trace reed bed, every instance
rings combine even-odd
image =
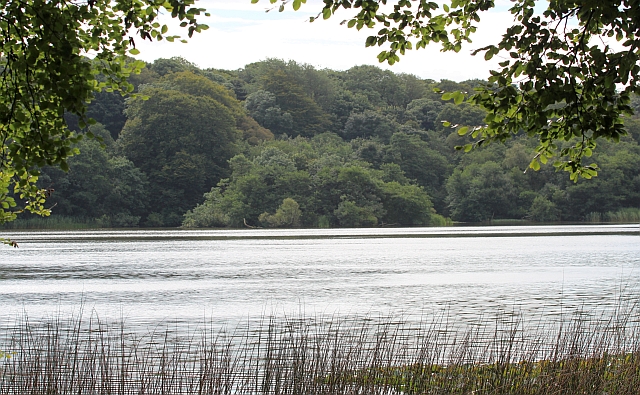
[[[505,313],[483,318],[463,329],[455,326],[445,313],[413,320],[389,316],[380,317],[364,316],[265,317],[229,328],[213,322],[191,331],[165,325],[144,334],[129,331],[123,322],[106,323],[95,316],[48,319],[34,322],[22,317],[1,333],[0,349],[14,354],[0,363],[0,394],[24,395],[33,394],[119,394],[216,394],[328,394],[595,394],[600,395],[637,394],[640,387],[640,337],[637,309],[632,306],[608,313],[578,312],[565,319],[526,321],[522,314]]]
[[[640,222],[640,208],[625,208],[614,212],[605,212],[607,213],[594,212],[588,213],[585,218],[585,222],[602,223],[600,222],[623,223],[635,223]]]
[[[69,230],[92,229],[105,227],[100,222],[94,219],[87,218],[60,216],[41,217],[34,215],[29,215],[31,216],[22,217],[10,222],[0,225],[0,229],[9,230],[43,230],[47,229],[60,230]]]

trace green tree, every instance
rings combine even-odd
[[[427,92],[427,88],[429,80],[424,80],[412,74],[401,73],[396,75],[402,83],[403,92],[402,99],[402,105],[405,106],[414,100],[416,100],[424,97]]]
[[[456,169],[446,183],[451,218],[458,221],[473,222],[478,222],[504,218],[511,218],[515,203],[515,193],[513,185],[508,176],[496,162],[490,161],[470,166],[460,169]]]
[[[186,72],[184,71],[195,72],[199,69],[192,63],[181,57],[173,57],[169,59],[161,58],[156,60],[150,65],[149,69],[153,72],[160,76],[164,76],[171,73]]]
[[[398,164],[408,178],[416,180],[419,185],[423,186],[429,195],[434,199],[434,203],[437,211],[444,212],[445,208],[445,200],[446,194],[444,185],[448,177],[452,171],[452,166],[449,162],[446,157],[430,147],[430,144],[422,140],[416,135],[410,135],[406,133],[398,132],[393,135],[390,142],[389,151],[389,161]]]
[[[383,141],[388,143],[390,138],[396,130],[396,125],[386,117],[377,112],[368,110],[361,113],[352,113],[347,120],[345,124],[344,129],[341,134],[347,140],[351,140],[360,137],[376,137]]]
[[[639,80],[640,74],[640,2],[636,0],[613,0],[604,2],[575,0],[557,0],[545,2],[546,7],[540,15],[540,2],[529,0],[512,0],[510,9],[514,22],[499,42],[475,50],[474,54],[482,53],[487,61],[497,55],[504,59],[497,70],[492,71],[487,84],[478,87],[466,97],[467,102],[481,106],[487,111],[485,126],[461,131],[469,134],[477,141],[466,146],[465,150],[494,141],[502,142],[514,135],[525,133],[538,139],[537,152],[529,166],[535,170],[552,158],[558,158],[554,166],[569,172],[572,180],[595,177],[598,168],[595,163],[585,163],[601,138],[617,141],[625,132],[623,116],[632,112],[630,101],[633,93],[640,92]],[[387,0],[326,0],[320,13],[325,20],[343,8],[356,10],[345,24],[355,29],[382,27],[366,39],[366,46],[387,46],[377,57],[382,62],[395,63],[406,50],[423,48],[432,43],[439,43],[443,51],[459,52],[464,43],[469,43],[483,14],[497,6],[495,0],[452,0],[441,5],[435,2],[399,0],[393,1],[393,7],[380,7],[387,4]],[[454,99],[456,103],[465,102],[465,92],[445,92],[443,99]],[[292,0],[293,8],[298,9],[303,1]],[[612,40],[618,41],[616,45],[605,43]]]
[[[442,108],[434,122],[436,127],[440,128],[447,123],[451,124],[455,128],[466,126],[471,128],[480,127],[484,124],[484,119],[487,113],[482,108],[464,103],[455,106],[453,103],[447,103]]]
[[[335,95],[335,86],[333,81],[326,70],[316,70],[313,66],[306,64],[300,64],[294,61],[284,61],[280,59],[269,58],[263,61],[249,64],[239,73],[239,77],[251,86],[252,91],[262,89],[266,89],[263,84],[265,80],[270,74],[275,73],[284,77],[284,79],[299,87],[305,95],[310,98],[326,112],[331,108]]]
[[[260,151],[254,159],[250,160],[242,154],[236,156],[229,161],[232,173],[229,178],[221,181],[218,188],[205,196],[205,202],[194,209],[185,217],[184,226],[241,226],[245,223],[272,226],[298,225],[306,220],[301,214],[294,223],[282,222],[283,218],[289,218],[290,210],[278,215],[284,199],[294,200],[301,213],[306,211],[311,192],[309,172],[297,169],[293,158],[296,154],[284,152],[274,145],[285,145],[280,142],[273,142],[266,146],[257,147]],[[291,206],[289,200],[284,208]]]
[[[416,120],[422,129],[427,130],[436,130],[438,116],[442,110],[443,104],[441,101],[436,101],[424,98],[414,100],[408,104],[405,114],[405,118]]]
[[[110,132],[111,138],[117,139],[120,132],[126,121],[126,117],[124,113],[125,103],[125,98],[120,92],[112,92],[102,91],[95,93],[94,98],[87,108],[86,116],[94,120],[103,126]],[[64,117],[69,129],[75,132],[81,132],[80,124],[80,119],[77,115],[65,112]]]
[[[376,212],[377,211],[375,207],[367,206],[363,207],[350,200],[344,199],[339,204],[337,208],[334,212],[339,222],[340,226],[345,227],[368,227],[377,225],[378,219]]]
[[[150,205],[164,217],[166,226],[179,225],[182,221],[182,215],[197,204],[204,193],[228,175],[228,160],[238,152],[240,136],[235,115],[242,116],[242,107],[222,88],[216,88],[214,83],[204,77],[186,78],[192,76],[175,73],[172,78],[157,86],[148,86],[142,92],[148,99],[135,98],[129,101],[127,112],[129,118],[118,142],[123,152],[133,163],[147,174],[150,180]]]
[[[392,107],[404,107],[408,102],[403,90],[403,81],[391,71],[387,70],[383,70],[375,66],[363,65],[353,67],[345,72],[342,76],[344,82],[345,88],[352,92],[365,95],[372,104],[381,107],[387,106]]]
[[[258,90],[247,97],[244,103],[245,108],[249,111],[249,113],[259,124],[268,129],[273,133],[277,135],[281,135],[285,134],[289,135],[293,133],[293,119],[290,113],[282,111],[276,100],[276,96],[270,92],[262,90]]]
[[[289,198],[285,198],[275,214],[264,213],[259,216],[259,221],[270,227],[296,227],[301,225],[301,213],[299,204],[293,199]]]
[[[65,111],[81,117],[80,127],[84,126],[86,106],[96,92],[105,89],[129,92],[133,87],[125,80],[131,73],[137,73],[144,64],[139,61],[128,61],[127,55],[139,53],[134,44],[137,39],[173,40],[176,36],[167,36],[167,26],[156,22],[160,14],[167,13],[187,26],[189,36],[208,27],[197,23],[196,18],[203,10],[193,7],[194,0],[169,0],[165,2],[146,0],[110,1],[27,0],[4,2],[0,10],[0,30],[3,34],[0,43],[0,120],[0,223],[13,220],[20,211],[26,210],[45,215],[50,212],[44,206],[47,193],[35,187],[42,166],[58,166],[64,170],[68,169],[67,158],[77,152],[74,146],[80,138],[69,130],[63,117]],[[27,202],[24,207],[18,207],[10,192]],[[85,57],[89,53],[95,58],[92,62]]]
[[[338,91],[335,99],[329,112],[335,117],[334,130],[337,134],[342,131],[347,120],[352,113],[362,113],[367,110],[373,110],[374,106],[369,101],[366,95],[359,93],[354,93],[345,89]]]
[[[378,140],[358,138],[351,141],[352,148],[353,148],[358,159],[367,162],[372,165],[373,168],[380,169],[387,164],[383,163],[388,146]],[[398,167],[398,171],[403,172]]]
[[[111,151],[114,143],[110,138],[109,132],[98,128],[99,124],[91,127],[94,133],[103,136],[107,150],[94,140],[84,140],[79,143],[80,154],[69,159],[69,171],[65,172],[55,167],[47,167],[42,170],[40,185],[46,189],[55,190],[48,203],[56,206],[53,216],[62,215],[83,218],[101,219],[105,226],[137,226],[141,217],[147,212],[149,199],[147,192],[148,182],[146,175],[134,166],[132,162],[121,156],[114,156]]]
[[[345,227],[374,226],[380,223],[408,225],[430,225],[433,215],[431,200],[423,188],[411,184],[398,165],[391,163],[380,164],[380,170],[373,170],[368,163],[361,160],[354,160],[356,145],[347,143],[334,134],[321,134],[310,139],[300,137],[267,142],[251,149],[252,160],[243,154],[236,156],[229,161],[232,174],[204,197],[206,201],[187,213],[183,223],[186,227],[259,225],[270,227],[285,226],[341,226]]]
[[[234,213],[245,211],[244,210],[241,199],[229,199],[230,194],[223,196],[219,187],[213,187],[210,192],[204,194],[205,201],[186,213],[182,226],[187,228],[208,227],[224,227],[232,225],[238,225],[242,218],[236,221],[239,223],[234,223]]]
[[[252,144],[257,144],[261,141],[272,139],[274,136],[270,131],[263,128],[252,118],[248,115],[242,105],[234,96],[232,91],[226,87],[200,74],[199,69],[195,72],[188,71],[169,73],[162,79],[158,81],[153,85],[166,89],[175,90],[197,97],[208,97],[222,104],[230,110],[236,122],[236,127],[242,131],[244,140]]]
[[[310,97],[305,94],[302,86],[293,81],[288,79],[286,73],[279,70],[275,70],[265,75],[262,79],[263,89],[275,95],[276,99],[276,104],[280,107],[282,111],[291,114],[293,135],[300,135],[305,137],[309,137],[327,131],[330,125],[330,121],[328,116],[318,104]]]
[[[555,204],[543,196],[537,195],[533,201],[531,206],[528,211],[527,218],[534,221],[543,222],[555,221],[559,218],[557,209]]]
[[[615,151],[601,152],[597,158],[602,165],[601,176],[587,183],[583,182],[568,186],[566,190],[568,197],[568,206],[563,207],[563,219],[584,220],[588,214],[594,212],[599,213],[614,212],[626,207],[640,208],[640,176],[637,171],[640,166],[640,148],[636,143],[620,143]]]
[[[382,213],[382,207],[380,203],[380,186],[376,178],[374,173],[370,170],[358,164],[349,164],[351,165],[341,167],[338,172],[337,181],[342,184],[341,193],[341,199],[345,199],[356,202],[359,206],[376,207],[380,209],[372,209],[372,212],[376,212],[380,217]]]
[[[431,216],[434,211],[430,198],[423,188],[413,185],[403,185],[396,181],[382,184],[383,196],[382,201],[387,213],[382,217],[383,221],[389,224],[396,224],[404,226],[413,226],[418,225],[427,226],[431,224]]]

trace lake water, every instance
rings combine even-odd
[[[20,248],[0,247],[0,323],[10,321],[21,315],[37,318],[91,310],[103,318],[123,318],[131,325],[149,326],[162,321],[189,323],[207,321],[236,322],[274,313],[284,315],[360,315],[397,314],[412,318],[445,310],[453,319],[462,322],[472,322],[482,315],[515,310],[534,316],[542,315],[553,316],[579,308],[589,311],[613,307],[621,296],[635,298],[640,282],[640,229],[637,225],[478,227],[312,230],[119,230],[22,232],[0,233],[0,237],[10,237],[19,243]]]

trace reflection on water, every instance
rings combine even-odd
[[[21,248],[0,247],[0,319],[11,319],[25,310],[31,317],[77,310],[81,304],[103,316],[123,317],[130,323],[148,324],[160,320],[201,321],[206,317],[224,321],[233,321],[272,312],[316,314],[404,313],[410,315],[447,307],[457,320],[472,321],[484,312],[518,309],[534,314],[559,314],[562,309],[615,305],[620,294],[633,295],[640,280],[640,241],[638,225],[608,226],[491,227],[314,230],[94,231],[66,232],[22,232],[0,235],[18,240]]]

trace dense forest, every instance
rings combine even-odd
[[[320,70],[306,64],[270,59],[234,71],[198,68],[182,58],[159,59],[129,78],[139,95],[131,98],[108,92],[98,93],[87,114],[98,122],[88,129],[96,138],[85,138],[79,143],[80,154],[69,159],[69,171],[44,167],[39,185],[54,191],[49,200],[55,218],[72,218],[107,227],[292,227],[324,227],[444,225],[452,221],[477,222],[505,219],[523,219],[542,222],[612,219],[640,209],[640,117],[624,119],[629,134],[616,143],[603,141],[592,156],[601,168],[598,177],[573,183],[566,173],[558,172],[549,164],[536,171],[527,168],[535,153],[535,142],[522,136],[465,153],[454,148],[470,142],[456,131],[461,127],[482,125],[486,114],[479,108],[444,100],[433,89],[471,91],[481,81],[435,81],[386,71],[374,66],[357,66],[345,71]],[[77,119],[68,116],[67,123],[81,134]],[[640,111],[640,99],[633,106]]]

